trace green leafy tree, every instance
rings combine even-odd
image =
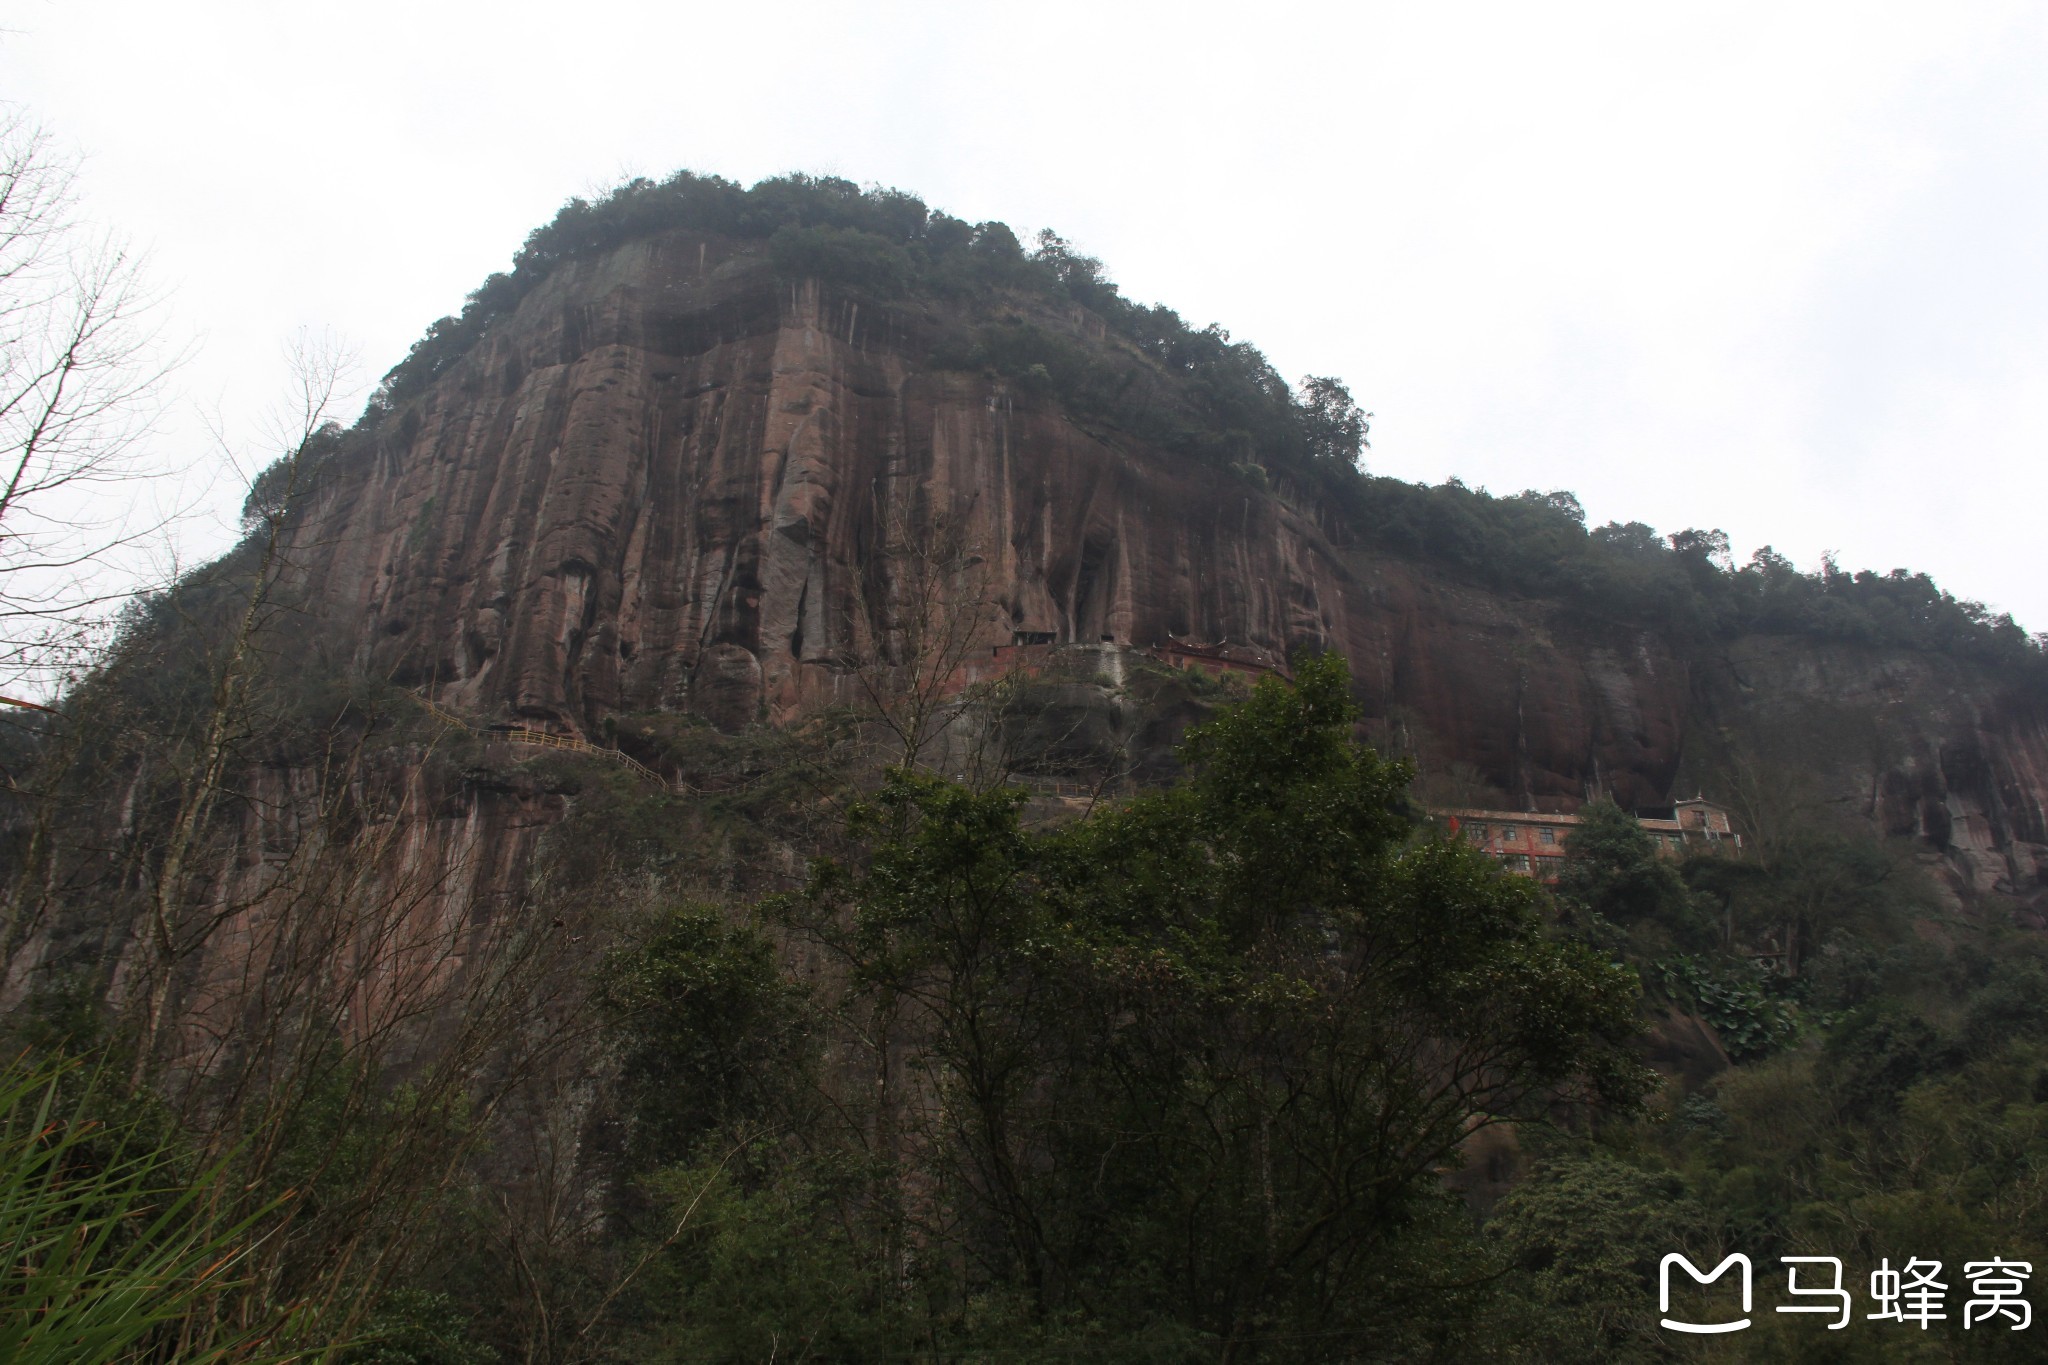
[[[1501,1200],[1487,1226],[1489,1242],[1506,1263],[1499,1313],[1490,1324],[1500,1335],[1491,1345],[1496,1358],[1544,1362],[1651,1361],[1670,1358],[1657,1326],[1656,1289],[1659,1264],[1667,1253],[1686,1254],[1703,1266],[1717,1263],[1720,1251],[1713,1219],[1672,1174],[1649,1172],[1606,1156],[1556,1157],[1541,1166]]]
[[[1362,412],[1343,383],[1337,379],[1310,375],[1303,378],[1296,401],[1302,415],[1302,423],[1310,455],[1315,460],[1334,463],[1347,468],[1358,466],[1369,443],[1367,438],[1371,414]]]
[[[1272,679],[1188,740],[1189,783],[1051,832],[1020,828],[1016,793],[981,793],[898,773],[863,815],[867,859],[823,864],[789,913],[844,960],[860,995],[890,1007],[912,1071],[897,1157],[929,1195],[907,1238],[935,1263],[964,1266],[969,1288],[1017,1285],[1048,1342],[1084,1323],[1095,1340],[1279,1359],[1328,1356],[1333,1344],[1387,1330],[1391,1309],[1419,1291],[1396,1271],[1438,1202],[1437,1176],[1475,1126],[1514,1116],[1540,1117],[1566,1093],[1626,1107],[1641,1097],[1644,1074],[1625,1049],[1635,1030],[1635,975],[1545,931],[1538,890],[1457,844],[1420,836],[1404,812],[1409,771],[1351,740],[1355,711],[1341,660],[1305,660],[1296,687]]]
[[[1653,925],[1650,947],[1661,947],[1656,938],[1695,948],[1715,946],[1715,928],[1702,903],[1691,893],[1675,865],[1659,856],[1652,838],[1632,815],[1604,798],[1582,807],[1578,826],[1572,831],[1556,888],[1557,895],[1596,936],[1605,925],[1630,930]]]
[[[813,277],[866,290],[884,298],[899,296],[908,288],[914,265],[902,246],[886,237],[854,228],[784,226],[776,231],[769,243],[771,255],[779,272],[796,278]]]
[[[612,958],[599,989],[623,1039],[620,1088],[630,1120],[632,1158],[639,1165],[661,1165],[691,1157],[707,1139],[716,1142],[781,1117],[776,1111],[806,1057],[809,1033],[803,988],[783,977],[768,938],[747,926],[732,924],[712,909],[693,905],[666,915],[641,944]]]

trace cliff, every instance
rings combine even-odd
[[[550,836],[583,809],[670,870],[743,892],[791,877],[830,819],[811,794],[785,792],[775,832],[764,809],[606,806],[571,774],[510,773],[538,751],[449,736],[393,686],[464,722],[619,743],[698,792],[749,792],[791,767],[793,723],[840,706],[862,707],[905,675],[986,677],[1015,640],[1072,647],[1004,739],[1023,767],[1089,777],[1116,763],[1161,777],[1181,726],[1206,704],[1142,656],[1173,641],[1255,661],[1331,649],[1347,657],[1370,739],[1416,760],[1426,801],[1568,811],[1596,790],[1641,807],[1702,791],[1731,806],[1753,836],[1794,811],[1830,811],[1916,845],[1957,909],[1976,902],[2048,929],[2048,697],[2036,648],[1913,576],[1802,576],[1767,555],[1738,572],[1632,526],[1587,531],[1568,494],[1506,498],[1371,480],[1288,439],[1302,408],[1257,353],[1120,302],[1091,274],[1052,288],[1008,236],[1007,272],[940,289],[793,273],[782,233],[716,233],[672,225],[524,258],[516,288],[486,285],[494,304],[436,326],[355,429],[322,444],[308,494],[288,516],[290,631],[261,647],[298,676],[278,685],[275,734],[239,736],[188,898],[204,908],[187,975],[228,1000],[295,912],[270,888],[305,879],[290,831],[363,827],[376,837],[351,897],[403,909],[404,934],[473,956],[498,925],[577,912],[533,881]],[[47,966],[129,963],[147,953],[131,904],[191,791],[191,759],[113,742],[72,796],[79,847],[135,848],[45,875],[51,914],[21,917],[7,1000]],[[99,687],[119,703],[106,735],[161,735],[200,712],[210,664],[190,622],[237,617],[248,546],[128,640]],[[631,869],[592,865],[549,882],[556,890]]]
[[[683,176],[568,209],[396,368],[353,430],[324,429],[256,482],[240,547],[134,608],[117,643],[9,765],[0,886],[0,1010],[29,1038],[109,1035],[147,1107],[266,1155],[320,1236],[271,1239],[311,1266],[396,1249],[384,1274],[549,1349],[556,1322],[585,1339],[616,1298],[623,1343],[656,1341],[677,1284],[705,1284],[686,1320],[779,1293],[784,1280],[877,1276],[847,1310],[930,1341],[963,1340],[895,1302],[974,1304],[1006,1339],[1066,1348],[1030,1325],[1044,1240],[979,1231],[995,1167],[954,1154],[957,1134],[1008,1132],[998,1163],[1079,1236],[1072,1268],[1179,1257],[1189,1212],[1239,1190],[1249,1253],[1214,1262],[1226,1290],[1272,1249],[1272,1156],[1309,1091],[1368,1057],[1378,1097],[1334,1151],[1392,1200],[1436,1185],[1461,1138],[1475,1207],[1524,1177],[1510,1120],[1636,1090],[1626,1058],[1558,1065],[1560,1037],[1626,1038],[1641,971],[1644,1057],[1676,1082],[1636,1132],[1665,1173],[1765,1151],[1787,1102],[1812,1109],[1775,1182],[1778,1224],[1885,1195],[1897,1128],[1982,1090],[1986,1123],[2037,1098],[2048,913],[2048,643],[1912,574],[1803,574],[1766,549],[1738,568],[1721,533],[1587,525],[1571,494],[1412,486],[1357,470],[1364,417],[1334,380],[1288,385],[1247,345],[1128,302],[1054,238],[1028,256],[1005,228],[950,221],[901,196],[797,178],[751,189]],[[1423,804],[1564,811],[1597,791],[1645,807],[1702,792],[1729,809],[1758,857],[1661,863],[1626,816],[1603,807],[1547,909],[1454,850],[1409,848],[1390,771],[1330,731],[1347,674],[1303,651],[1340,652],[1369,739],[1415,762]],[[1036,829],[1171,772],[1184,726],[1292,658],[1305,686],[1228,715],[1207,779],[1104,820]],[[1020,777],[1031,797],[879,780],[878,763],[923,744],[924,766],[975,781]],[[1650,1216],[1671,1203],[1666,1180],[1620,1198],[1543,1170],[1534,1189]],[[732,1161],[739,1204],[711,1208],[712,1241],[678,1233]],[[904,1253],[930,1244],[968,1279],[910,1282]],[[1758,1227],[1751,1167],[1716,1220]],[[1137,1117],[1159,1139],[1102,1190]],[[1090,1229],[1151,1226],[1121,1259]],[[1417,1254],[1440,1260],[1449,1225],[1423,1219]]]
[[[1971,885],[2030,894],[2038,887],[2048,760],[2039,696],[1984,668],[1895,649],[1821,645],[1795,636],[1700,642],[1551,599],[1480,584],[1379,544],[1300,489],[1273,489],[1257,471],[1193,459],[1068,410],[1052,391],[930,360],[945,308],[883,304],[777,274],[762,243],[683,231],[654,235],[557,267],[431,384],[335,463],[311,518],[309,579],[330,629],[353,641],[356,665],[465,712],[585,733],[619,713],[690,709],[732,728],[855,698],[849,679],[861,661],[901,655],[933,564],[929,527],[944,526],[958,592],[991,603],[976,648],[1025,632],[1062,642],[1148,645],[1171,637],[1247,644],[1276,655],[1331,648],[1347,656],[1376,735],[1438,767],[1464,767],[1517,803],[1569,807],[1597,786],[1634,805],[1668,800],[1676,783],[1709,781],[1725,742],[1803,704],[1859,712],[1886,738],[1825,762],[1835,794],[1856,796],[1887,833],[1916,833],[1955,855]],[[1017,294],[977,302],[978,316],[1027,321],[1130,367],[1145,359],[1085,309]]]
[[[919,562],[900,529],[942,520],[1003,617],[988,628],[989,644],[1029,631],[1063,642],[1235,641],[1285,657],[1300,649],[1338,649],[1353,662],[1368,714],[1423,727],[1444,747],[1534,798],[1579,799],[1596,772],[1634,801],[1662,798],[1678,765],[1689,692],[1687,664],[1657,635],[1577,621],[1541,602],[1505,600],[1329,532],[1318,515],[1226,469],[1196,463],[1069,417],[1056,401],[987,375],[929,368],[903,319],[837,297],[815,283],[781,284],[743,247],[673,235],[565,267],[386,431],[375,452],[335,476],[314,518],[312,578],[333,627],[358,640],[361,666],[471,712],[522,716],[582,731],[614,712],[691,706],[732,726],[846,699],[849,666],[899,644]]]

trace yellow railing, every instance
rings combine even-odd
[[[640,776],[665,788],[672,785],[658,773],[618,749],[601,747],[577,738],[523,727],[510,727],[481,729],[416,693],[408,692],[409,696],[443,724],[489,740],[493,739],[538,747],[561,749],[607,759],[618,763]]]
[[[1011,785],[1020,786],[1036,793],[1065,798],[1101,799],[1121,794],[1125,784],[1120,780],[1093,783],[1044,777],[1033,774],[1012,774],[1008,780]]]

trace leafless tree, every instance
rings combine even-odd
[[[253,480],[241,546],[150,604],[153,620],[64,706],[54,728],[60,738],[118,716],[121,741],[70,775],[72,786],[155,790],[154,807],[103,832],[55,818],[13,891],[8,938],[29,971],[42,944],[22,926],[90,912],[66,877],[40,875],[41,865],[109,863],[110,941],[127,944],[112,990],[137,1087],[154,1093],[196,1149],[231,1162],[235,1179],[212,1193],[208,1213],[227,1226],[258,1218],[243,1283],[179,1328],[179,1359],[221,1328],[244,1328],[291,1304],[309,1341],[355,1335],[383,1290],[439,1245],[436,1207],[477,1180],[479,1156],[506,1132],[498,1112],[585,1029],[583,936],[563,929],[571,906],[536,907],[534,888],[494,882],[475,847],[459,840],[435,854],[434,743],[391,756],[415,709],[388,709],[389,685],[360,679],[337,709],[308,709],[304,649],[321,627],[304,609],[305,558],[320,532],[308,509],[320,463],[340,437],[327,421],[346,363],[332,348],[301,348],[295,390],[271,440],[277,460]],[[191,677],[172,708],[148,697],[124,709],[117,669],[167,657]],[[83,792],[63,810],[93,812]],[[357,1142],[319,1141],[321,1133],[349,1133]],[[152,629],[171,645],[147,649]],[[272,1204],[287,1184],[300,1193]]]
[[[870,717],[882,731],[894,765],[912,769],[931,766],[932,758],[963,714],[955,699],[966,685],[965,666],[991,643],[1000,619],[985,558],[953,522],[940,515],[916,522],[883,508],[880,518],[882,534],[874,562],[863,566],[862,577],[882,598],[879,608],[870,610],[872,648],[851,670]]]
[[[921,516],[879,503],[876,548],[855,570],[868,593],[864,616],[846,627],[856,702],[883,764],[947,777],[978,791],[1014,783],[1028,771],[1030,784],[1091,803],[1128,779],[1130,763],[1126,752],[1073,761],[1065,773],[1049,771],[1049,758],[1078,736],[1087,717],[1076,713],[1061,727],[1043,724],[1043,691],[1035,686],[1050,664],[1052,680],[1095,682],[1090,649],[1064,651],[1057,663],[1041,656],[1034,667],[999,660],[991,649],[1012,635],[984,545],[970,536],[959,519],[942,513]]]
[[[297,392],[280,424],[284,449],[280,460],[257,480],[249,519],[257,550],[243,605],[214,660],[209,710],[183,782],[183,790],[152,881],[129,996],[139,1020],[138,1080],[157,1059],[156,1041],[165,1026],[178,962],[202,949],[219,917],[196,908],[192,881],[214,813],[236,759],[236,741],[247,723],[247,701],[258,670],[258,650],[278,606],[277,593],[292,565],[301,504],[310,482],[314,447],[328,425],[348,362],[336,349],[302,346],[293,363]]]
[[[116,239],[89,229],[77,213],[76,166],[46,131],[17,109],[0,109],[0,683],[8,694],[32,689],[97,640],[88,618],[126,593],[104,575],[108,558],[162,528],[164,518],[137,518],[130,498],[108,496],[108,485],[134,481],[141,473],[138,444],[150,424],[151,400],[168,366],[158,355],[138,257]]]

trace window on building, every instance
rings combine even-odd
[[[1519,832],[1516,826],[1504,827],[1503,834],[1503,841],[1511,844],[1519,841]]]
[[[1509,861],[1510,867],[1516,871],[1525,873],[1530,871],[1530,858],[1526,855],[1513,855]]]
[[[1551,845],[1556,842],[1555,829],[1545,827],[1539,830],[1539,839],[1542,844]]]

